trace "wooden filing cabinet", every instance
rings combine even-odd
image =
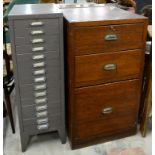
[[[9,15],[9,23],[11,35],[11,42],[14,68],[15,76],[16,96],[16,100],[18,107],[19,120],[20,130],[21,139],[22,151],[25,151],[28,141],[30,136],[52,131],[58,131],[60,137],[63,144],[66,140],[65,129],[64,98],[64,73],[63,32],[63,16],[59,9],[53,5],[45,4],[35,4],[31,5],[27,5],[16,5],[11,11]]]
[[[141,83],[144,61],[145,45],[147,22],[147,18],[110,6],[106,5],[103,7],[81,8],[71,9],[64,9],[63,12],[65,20],[66,46],[67,77],[68,81],[67,88],[67,123],[69,138],[73,149],[101,141],[105,141],[134,134],[136,132],[137,124],[137,118],[141,88]]]

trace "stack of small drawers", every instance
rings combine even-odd
[[[26,10],[26,5],[22,5],[20,9],[17,5],[12,11],[10,17],[10,25],[12,36],[12,42],[13,58],[15,70],[16,90],[18,98],[18,106],[20,123],[22,147],[23,151],[25,150],[29,136],[50,131],[58,131],[62,142],[65,142],[65,135],[64,112],[64,97],[63,64],[62,31],[63,22],[62,21],[62,15],[61,13],[54,15],[49,18],[44,14],[41,16],[34,15],[36,11],[36,15],[40,11],[41,7],[40,5],[31,5],[33,11],[35,10],[33,14],[26,16],[23,12],[19,12],[21,8]],[[44,5],[44,10],[49,10],[48,5]],[[16,14],[21,15],[19,20],[15,15]]]

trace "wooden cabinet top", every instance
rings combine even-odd
[[[106,6],[97,7],[79,8],[71,8],[63,9],[62,11],[65,18],[69,23],[78,26],[84,26],[99,25],[105,25],[110,23],[111,24],[115,24],[117,20],[117,24],[122,23],[138,22],[142,22],[147,19],[146,17],[120,9],[116,7],[108,5],[104,5]],[[104,24],[103,23],[104,21]]]

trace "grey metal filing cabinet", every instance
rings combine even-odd
[[[63,15],[60,11],[55,5],[49,4],[27,4],[25,5],[15,5],[11,11],[9,15],[9,24],[11,36],[11,43],[13,59],[15,78],[16,97],[16,101],[18,104],[18,109],[21,139],[22,151],[25,151],[28,143],[29,136],[52,131],[58,131],[59,135],[63,144],[66,140],[65,128],[64,97],[64,75],[63,36]]]

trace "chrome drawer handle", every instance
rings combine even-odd
[[[40,21],[36,22],[33,22],[29,24],[32,26],[42,26],[44,23]]]
[[[37,129],[40,130],[48,129],[49,125],[48,124],[42,124],[44,125],[39,125],[38,124]]]
[[[44,62],[40,62],[38,63],[34,63],[33,66],[35,68],[40,67],[44,67],[45,65],[45,63]]]
[[[43,47],[36,47],[32,48],[32,50],[33,52],[42,51],[46,48]]]
[[[37,104],[46,103],[47,102],[47,98],[43,98],[41,99],[35,99],[35,103]]]
[[[45,74],[45,69],[40,69],[42,70],[38,70],[34,71],[34,75],[40,75]]]
[[[36,78],[35,77],[34,82],[45,82],[46,81],[46,77],[38,77],[40,78]]]
[[[35,90],[39,90],[46,89],[46,84],[42,84],[40,85],[35,85],[34,88]]]
[[[113,108],[112,107],[108,107],[103,109],[102,110],[102,114],[109,114],[113,112]]]
[[[104,39],[107,41],[114,41],[118,39],[117,35],[113,34],[109,35],[106,35]]]
[[[43,92],[37,92],[33,95],[35,95],[35,97],[39,97],[46,96],[47,92],[45,91],[41,91]]]
[[[103,69],[104,67],[104,70],[108,71],[115,70],[116,70],[117,66],[116,64],[108,64],[104,65]]]
[[[41,119],[37,119],[37,123],[38,125],[48,123],[48,118],[45,118]]]
[[[44,112],[37,112],[36,116],[39,118],[40,117],[47,117],[47,111],[42,111]]]
[[[37,111],[46,110],[47,110],[47,105],[42,105],[44,106],[37,106],[36,109]]]
[[[44,33],[44,31],[42,30],[37,30],[35,31],[31,31],[31,35],[45,34]]]
[[[43,43],[44,41],[45,40],[40,38],[38,39],[33,39],[31,42],[34,44],[39,43]]]
[[[33,60],[37,60],[44,59],[46,57],[42,54],[40,55],[36,55],[32,57]]]

